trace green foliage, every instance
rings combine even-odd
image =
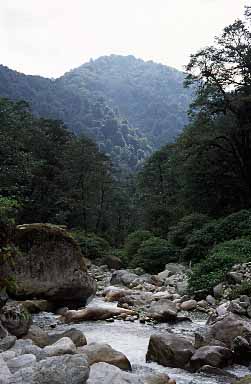
[[[222,219],[215,221],[210,222],[206,224],[200,229],[194,231],[189,238],[186,247],[182,251],[182,256],[184,260],[189,261],[191,260],[197,262],[204,258],[212,247],[215,245],[228,240],[241,238],[244,237],[250,237],[251,233],[251,212],[248,210],[243,210],[232,214]]]
[[[87,258],[91,260],[96,260],[105,257],[110,249],[110,245],[109,244],[106,240],[101,237],[94,234],[87,234],[83,232],[79,231],[77,231],[72,233],[73,236],[80,246],[83,255]]]
[[[157,273],[161,271],[165,268],[166,263],[176,261],[177,257],[176,251],[174,247],[170,245],[167,240],[156,237],[152,237],[147,240],[143,241],[137,252],[129,265],[134,268],[139,267],[143,268],[147,272],[152,274]]]
[[[209,218],[205,215],[197,213],[193,213],[184,217],[175,225],[171,227],[168,233],[168,238],[171,244],[172,244],[177,247],[182,248],[186,247],[190,237],[195,230],[199,229],[209,221]]]
[[[152,237],[152,233],[149,231],[143,230],[139,230],[129,234],[129,235],[125,242],[124,250],[124,254],[125,254],[124,258],[127,262],[128,264],[134,258],[143,242],[147,240]]]
[[[15,223],[15,219],[18,212],[19,207],[20,209],[20,204],[14,199],[9,197],[5,197],[0,195],[0,223],[3,224],[13,224]]]
[[[204,290],[206,292],[210,292],[214,286],[221,282],[226,278],[226,274],[230,271],[233,265],[240,263],[247,262],[251,262],[251,241],[244,239],[237,239],[224,242],[215,246],[210,252],[207,258],[194,266],[193,271],[190,277],[189,281],[190,289],[194,291]]]
[[[241,284],[233,288],[231,293],[230,295],[230,299],[233,300],[238,298],[243,295],[247,295],[247,296],[251,297],[251,283],[247,281],[243,281]]]

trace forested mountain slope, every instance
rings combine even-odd
[[[183,85],[184,77],[183,73],[173,68],[150,61],[146,62],[133,56],[124,56],[113,55],[101,57],[65,74],[59,81],[71,89],[77,89],[80,93],[87,89],[92,92],[105,97],[114,108],[119,108],[119,112],[129,120],[130,124],[139,129],[142,134],[157,148],[166,143],[174,139],[182,130],[187,121],[186,115],[188,107],[191,102],[191,90],[185,89]]]
[[[102,57],[95,61],[91,61],[55,80],[36,76],[30,76],[19,73],[0,65],[0,95],[14,100],[21,99],[30,102],[33,112],[38,115],[63,120],[69,128],[78,134],[83,133],[96,141],[100,149],[111,155],[112,159],[123,168],[135,169],[154,149],[171,140],[180,133],[186,122],[186,111],[191,98],[191,91],[184,90],[183,85],[184,74],[180,72],[162,65],[136,59],[132,56],[125,57],[112,55],[108,57]]]

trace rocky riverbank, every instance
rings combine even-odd
[[[59,384],[97,383],[174,384],[176,379],[177,384],[189,383],[191,376],[194,383],[205,382],[205,384],[220,382],[233,383],[237,380],[236,371],[229,372],[229,368],[237,364],[242,365],[241,374],[248,373],[251,356],[251,301],[248,295],[241,295],[233,299],[232,295],[241,289],[241,278],[249,277],[251,265],[236,265],[229,274],[229,280],[216,287],[213,292],[202,299],[196,299],[199,295],[191,296],[187,289],[188,272],[182,264],[166,264],[166,269],[157,275],[150,275],[139,269],[133,270],[111,270],[106,266],[96,266],[84,261],[76,244],[63,230],[46,225],[40,226],[32,225],[18,229],[25,232],[20,236],[27,248],[19,264],[15,269],[18,283],[16,297],[18,301],[10,300],[3,291],[0,300],[0,384]],[[134,354],[129,361],[127,354],[113,347],[112,333],[106,340],[96,337],[89,342],[85,334],[85,329],[109,326],[109,332],[113,332],[112,323],[119,324],[121,336],[123,327],[128,331],[127,341],[130,346],[130,334],[134,328],[140,332],[144,331],[144,350],[140,350],[141,355],[148,364],[157,363],[165,370],[158,369],[150,372],[146,370],[135,372]],[[48,264],[36,241],[36,234],[38,230],[46,236],[46,248]],[[59,264],[64,274],[51,282],[50,268],[56,270]],[[132,349],[140,348],[140,340],[132,338]],[[86,306],[83,305],[91,300],[96,290],[98,299]],[[174,373],[169,369],[182,369],[181,376]],[[55,250],[55,244],[60,244],[60,256]],[[199,318],[204,320],[199,327],[194,325]],[[27,283],[31,276],[37,284]],[[68,265],[72,256],[75,260],[72,265]],[[71,293],[73,298],[73,309],[70,301]],[[182,327],[189,331],[181,332]],[[86,290],[82,298],[80,293]],[[244,383],[249,383],[247,376]]]

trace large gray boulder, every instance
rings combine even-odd
[[[167,375],[163,374],[159,374],[141,375],[136,375],[131,373],[125,372],[114,366],[109,364],[103,363],[98,363],[91,366],[90,375],[87,384],[175,384],[175,381],[170,379]]]
[[[16,244],[21,251],[15,256],[13,256],[13,263],[4,265],[4,274],[14,276],[16,283],[16,298],[28,299],[36,297],[38,299],[46,299],[59,306],[66,305],[74,307],[75,306],[84,305],[96,293],[96,282],[87,272],[87,268],[82,254],[80,248],[73,238],[63,229],[57,226],[46,224],[27,224],[18,226],[16,232]]]
[[[76,347],[72,340],[71,339],[67,337],[63,337],[63,338],[59,340],[55,343],[51,345],[45,347],[44,350],[45,353],[47,357],[56,356],[67,354],[72,354],[76,353]]]
[[[214,319],[209,320],[209,325],[207,333],[205,336],[206,340],[209,342],[212,340],[217,340],[225,344],[228,348],[233,349],[233,341],[237,336],[241,336],[251,341],[251,322],[248,320],[239,316],[239,315],[229,312],[225,314]]]
[[[169,367],[180,368],[186,368],[191,358],[195,352],[195,348],[190,340],[184,337],[173,334],[155,334],[151,335],[149,343],[146,357],[146,361],[153,361],[165,366]]]
[[[6,362],[4,360],[0,354],[0,384],[9,384],[9,378],[11,377],[11,373],[8,367]]]
[[[222,368],[231,364],[233,360],[233,354],[231,350],[220,346],[205,346],[198,349],[191,358],[190,362],[190,366],[195,370],[199,370],[202,366],[207,365],[214,367],[221,368]]]
[[[138,277],[138,275],[134,273],[130,272],[126,270],[117,270],[113,272],[113,273],[110,281],[111,285],[117,285],[129,287]]]
[[[24,354],[19,356],[18,356],[11,359],[7,361],[7,364],[9,369],[12,374],[16,372],[20,369],[22,369],[28,367],[32,367],[36,362],[36,357],[32,354]]]
[[[49,332],[44,330],[37,326],[33,325],[32,325],[29,330],[25,338],[32,340],[36,345],[43,348],[43,347],[54,344],[55,343],[59,340],[64,337],[67,337],[71,339],[76,346],[77,347],[83,346],[87,344],[86,338],[85,337],[83,333],[79,330],[75,328],[71,328],[64,331],[51,331]]]
[[[158,321],[174,321],[177,317],[177,310],[176,305],[175,303],[168,299],[161,299],[153,303],[152,301],[152,303],[148,312],[148,316]]]
[[[77,354],[73,355],[67,355],[51,357],[45,359],[37,363],[33,367],[25,368],[21,369],[14,374],[10,379],[8,384],[85,384],[89,376],[89,368],[88,363],[83,355]]]
[[[83,347],[78,348],[78,353],[83,353],[86,357],[90,366],[96,363],[102,362],[110,364],[116,366],[120,369],[130,371],[131,369],[131,365],[127,357],[121,352],[114,350],[109,344],[99,343],[93,343],[87,345]]]

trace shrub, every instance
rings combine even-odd
[[[146,272],[153,273],[157,273],[161,271],[165,268],[165,264],[169,262],[176,261],[177,255],[176,250],[167,240],[156,237],[152,237],[147,240],[143,242],[139,248],[137,253],[131,263],[130,266],[134,268],[139,267],[143,268]]]
[[[246,238],[251,237],[251,212],[248,210],[244,210],[234,213],[222,219],[205,224],[201,229],[194,231],[187,242],[186,247],[182,251],[182,258],[187,261],[191,260],[197,262],[204,258],[208,253],[211,248],[215,245],[229,240],[241,238],[246,237]]]
[[[230,299],[232,300],[238,298],[242,295],[246,295],[250,297],[251,297],[251,282],[245,281],[244,280],[241,284],[233,289],[231,294],[230,295]]]
[[[225,280],[227,272],[231,270],[232,266],[238,263],[248,262],[251,261],[251,241],[246,239],[239,239],[227,241],[217,245],[212,249],[207,258],[194,266],[193,271],[189,279],[189,285],[191,290],[194,291],[205,290],[205,292],[211,291],[214,286],[221,282]]]
[[[209,219],[209,217],[203,214],[196,213],[192,214],[191,214],[184,217],[179,221],[177,225],[171,227],[168,234],[168,238],[171,244],[172,244],[177,247],[183,248],[186,247],[189,238],[194,231],[201,228],[204,224],[208,223]]]
[[[134,257],[137,254],[138,250],[144,241],[145,241],[152,237],[154,235],[149,231],[144,230],[140,230],[134,232],[129,235],[125,243],[124,254],[123,260],[128,264]]]
[[[181,252],[181,258],[186,261],[191,261],[198,262],[205,257],[208,253],[210,248],[212,248],[217,242],[217,222],[213,221],[203,226],[202,229],[194,231],[187,243],[187,245]]]
[[[82,253],[85,257],[91,259],[89,260],[94,260],[102,258],[107,255],[108,251],[109,251],[110,247],[109,243],[104,239],[100,237],[95,234],[88,234],[78,231],[77,232],[73,232],[72,234],[74,238],[79,244],[81,248]]]

